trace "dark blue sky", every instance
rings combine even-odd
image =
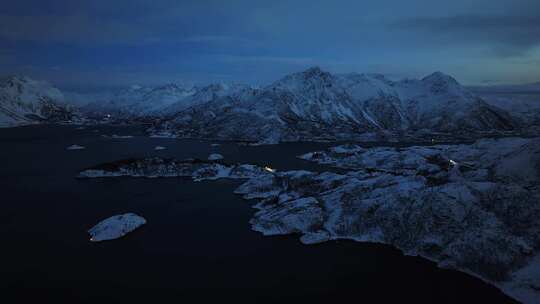
[[[306,0],[293,1],[217,0],[180,1],[164,0],[145,1],[139,0],[91,1],[53,0],[20,0],[3,3],[0,9],[0,74],[23,74],[50,81],[62,87],[94,87],[186,81],[195,82],[234,81],[263,84],[289,73],[316,65],[332,72],[377,72],[396,77],[420,77],[436,70],[452,74],[464,84],[519,83],[540,81],[540,0],[464,0],[442,1],[426,0],[328,1]]]

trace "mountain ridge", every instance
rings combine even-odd
[[[248,89],[192,106],[183,111],[170,114],[164,122],[154,128],[152,132],[168,132],[180,136],[225,139],[237,139],[268,143],[303,140],[311,138],[346,139],[354,139],[371,132],[381,133],[429,130],[434,132],[463,133],[497,131],[511,131],[517,128],[511,116],[504,111],[488,104],[461,85],[451,76],[437,72],[420,79],[393,81],[379,74],[332,74],[314,66],[304,71],[290,74],[260,89]]]
[[[368,73],[332,74],[316,66],[302,71],[289,74],[265,86],[255,87],[243,84],[230,84],[220,83],[203,86],[169,83],[157,86],[131,86],[109,96],[104,95],[94,102],[86,104],[81,110],[99,121],[106,117],[105,121],[145,121],[154,124],[148,131],[152,134],[166,134],[170,136],[238,140],[263,143],[274,143],[286,141],[334,140],[404,140],[441,134],[445,137],[480,137],[487,134],[503,134],[520,132],[521,121],[512,116],[509,112],[494,106],[449,75],[437,71],[419,79],[390,80],[382,74]],[[21,85],[4,85],[1,89],[3,109],[14,100],[21,101],[30,96],[36,100],[47,100],[55,109],[66,102],[61,91],[44,82],[34,81],[26,77],[18,77],[16,82],[27,85],[21,93],[13,88]],[[48,120],[40,111],[33,109],[28,111],[41,119]],[[22,114],[20,120],[35,121]]]
[[[65,103],[64,96],[61,91],[45,81],[37,81],[25,76],[10,76],[0,79],[0,127],[6,127],[19,126],[43,122],[58,122],[69,121],[73,119],[75,115],[73,109]]]

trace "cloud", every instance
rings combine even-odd
[[[10,50],[0,49],[0,66],[6,66],[14,64],[15,58],[15,54],[14,52]]]
[[[173,42],[177,42],[181,44],[186,44],[194,46],[205,47],[219,48],[221,49],[225,48],[242,49],[250,49],[259,48],[263,46],[262,42],[254,38],[248,37],[243,37],[231,35],[196,35],[194,36],[190,36],[186,38],[176,40],[175,38]]]
[[[456,16],[432,17],[422,17],[406,19],[392,23],[390,27],[395,30],[407,31],[420,37],[417,38],[424,38],[427,43],[437,43],[441,45],[451,45],[460,46],[473,44],[486,46],[492,50],[498,55],[503,57],[520,55],[532,49],[540,44],[540,15],[523,15],[519,16],[497,15],[460,15]]]
[[[0,63],[4,63],[11,59],[12,55],[9,51],[1,50],[0,51]]]
[[[0,39],[8,39],[12,41],[26,41],[44,43],[60,43],[84,45],[113,44],[138,45],[176,42],[203,43],[241,42],[239,37],[234,37],[229,33],[238,28],[250,29],[248,26],[240,26],[242,19],[237,12],[233,14],[223,9],[224,5],[214,1],[178,1],[164,0],[158,1],[128,0],[109,1],[97,0],[85,2],[60,0],[43,1],[20,0],[27,5],[11,4],[0,9]]]
[[[91,16],[84,14],[59,16],[51,15],[40,15],[36,16],[24,15],[15,16],[7,15],[0,15],[0,38],[8,39],[12,41],[23,41],[53,43],[71,43],[88,45],[105,44],[146,44],[155,43],[160,41],[160,32],[151,27],[142,26],[136,22],[130,22],[97,16]]]
[[[276,64],[299,65],[303,66],[308,65],[316,64],[318,62],[314,58],[304,57],[291,57],[269,56],[245,56],[225,55],[221,55],[217,57],[224,62],[235,63],[259,63]]]
[[[71,1],[67,0],[19,0],[8,2],[0,8],[0,71],[11,72],[13,66],[28,64],[36,66],[36,75],[71,83],[123,83],[127,80],[152,83],[167,78],[182,77],[211,82],[215,78],[228,78],[257,83],[271,81],[285,74],[316,65],[333,72],[373,72],[393,74],[397,77],[420,76],[438,69],[453,74],[465,82],[476,82],[486,79],[504,79],[537,75],[539,54],[534,48],[540,45],[540,0],[464,0],[442,1],[418,0],[387,0],[369,1],[339,0],[332,2],[321,0],[274,1],[230,0],[225,2],[220,0],[116,0]],[[52,66],[61,66],[63,71],[51,71]],[[5,49],[13,49],[14,53],[1,53]]]
[[[201,36],[192,36],[181,40],[184,42],[195,43],[220,43],[227,42],[225,43],[234,42],[245,41],[245,39],[240,38],[232,36],[228,36],[208,35],[205,35]]]

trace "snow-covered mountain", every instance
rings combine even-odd
[[[64,95],[57,89],[46,82],[33,80],[27,77],[20,77],[12,76],[0,80],[0,127],[10,127],[31,124],[39,122],[59,122],[72,120],[74,115],[72,109],[64,103]]]
[[[319,140],[356,140],[406,138],[429,135],[435,133],[466,137],[473,133],[511,131],[519,127],[518,122],[505,111],[485,101],[451,77],[438,71],[422,79],[392,81],[379,74],[331,74],[315,67],[302,72],[290,74],[267,86],[258,88],[242,85],[213,84],[201,87],[192,85],[170,84],[153,87],[133,86],[115,94],[102,96],[106,101],[98,100],[83,107],[84,112],[101,115],[112,114],[113,118],[128,119],[148,118],[157,122],[151,132],[172,134],[183,137],[199,137],[274,143],[282,141]],[[58,121],[71,119],[72,111],[64,105],[64,96],[59,90],[46,83],[22,77],[10,77],[0,83],[0,120],[4,126],[25,124],[43,120]]]
[[[512,118],[504,111],[488,104],[462,86],[453,78],[440,72],[434,73],[420,80],[392,81],[379,74],[348,74],[334,75],[315,67],[302,72],[289,75],[264,88],[258,89],[245,87],[223,96],[218,96],[206,102],[201,102],[175,114],[155,128],[156,132],[171,132],[181,136],[244,140],[268,143],[320,139],[360,139],[368,133],[373,134],[435,132],[466,134],[474,132],[509,131],[516,127]]]
[[[193,87],[170,83],[162,86],[152,87],[147,87],[135,85],[111,95],[105,102],[101,101],[97,101],[86,106],[84,110],[105,113],[113,113],[122,117],[141,116],[150,116],[156,114],[175,103],[183,100],[196,93]]]
[[[521,125],[528,128],[536,126],[540,126],[540,83],[532,83],[534,84],[514,85],[482,86],[483,87],[472,87],[471,90],[482,97],[486,102],[502,109],[508,112],[519,120]]]
[[[149,87],[134,85],[109,96],[105,102],[99,100],[84,107],[85,112],[96,112],[102,114],[111,114],[121,118],[161,117],[181,111],[198,104],[204,103],[229,94],[245,86],[239,85],[213,84],[201,87],[190,85],[169,83],[161,86]]]
[[[193,94],[184,99],[170,105],[162,110],[159,114],[164,115],[169,115],[174,114],[196,105],[203,104],[222,97],[234,94],[242,90],[252,88],[248,86],[241,84],[233,84],[218,83],[200,87],[193,87]]]

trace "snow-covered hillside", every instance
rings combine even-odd
[[[357,145],[344,145],[302,155],[302,159],[341,168],[347,173],[317,173],[304,171],[280,172],[251,179],[237,189],[236,193],[243,194],[246,199],[258,199],[257,212],[251,222],[253,229],[267,235],[299,234],[303,243],[310,244],[340,239],[351,239],[356,241],[386,243],[401,249],[405,254],[425,257],[436,262],[442,267],[461,270],[481,278],[497,286],[509,295],[525,303],[537,303],[540,296],[540,220],[540,139],[506,138],[480,140],[470,145],[445,145],[398,148],[387,147],[367,148]]]
[[[173,133],[181,136],[244,140],[266,143],[320,139],[347,139],[351,140],[365,138],[367,134],[373,134],[377,137],[407,133],[409,134],[442,132],[455,135],[472,133],[514,130],[516,126],[510,115],[497,107],[491,106],[462,86],[452,77],[438,72],[419,80],[392,81],[379,74],[350,74],[334,75],[315,67],[302,72],[289,75],[264,88],[258,89],[244,87],[223,96],[216,95],[212,100],[194,103],[192,107],[178,112],[155,128],[153,132]]]
[[[81,171],[77,178],[157,177],[170,178],[189,177],[196,181],[221,179],[247,179],[234,191],[245,199],[259,201],[254,207],[258,210],[250,221],[252,229],[266,235],[296,234],[303,244],[312,244],[341,239],[388,244],[400,249],[407,255],[420,256],[434,261],[441,267],[464,271],[496,286],[509,295],[524,303],[538,303],[540,290],[540,138],[501,138],[477,140],[474,144],[368,148],[353,144],[342,145],[301,155],[302,159],[334,167],[339,172],[281,171],[245,164],[230,164],[222,160],[207,161],[195,159],[179,160],[158,158],[126,159],[100,165]]]
[[[192,106],[210,101],[219,97],[227,95],[244,87],[239,85],[213,84],[201,87],[190,85],[169,83],[161,86],[149,87],[134,85],[109,96],[105,102],[98,100],[85,106],[83,109],[86,112],[98,113],[102,115],[110,114],[122,119],[149,117],[161,117],[176,113]]]
[[[84,110],[108,114],[114,114],[121,117],[144,116],[149,116],[158,113],[165,108],[194,94],[193,87],[174,84],[166,84],[166,85],[154,87],[147,87],[135,85],[115,93],[108,97],[106,101],[97,101],[86,106]]]
[[[495,86],[472,87],[471,90],[481,96],[488,103],[504,110],[508,112],[519,120],[522,125],[526,127],[540,126],[540,83],[533,83],[535,84],[517,85]]]
[[[33,80],[26,77],[13,77],[4,78],[0,80],[0,127],[7,127],[25,125],[40,122],[55,122],[68,121],[73,118],[73,112],[68,106],[64,104],[64,96],[59,90],[46,82]]]
[[[251,141],[261,143],[276,143],[281,141],[324,140],[401,140],[480,136],[513,132],[524,126],[540,124],[539,111],[517,112],[489,97],[489,102],[461,85],[452,77],[439,72],[434,73],[422,79],[410,79],[399,81],[392,81],[379,74],[331,74],[316,67],[301,72],[290,74],[267,86],[260,88],[243,85],[214,84],[203,86],[173,84],[151,87],[133,86],[113,94],[101,94],[93,103],[82,97],[84,106],[80,109],[90,116],[127,120],[143,119],[155,122],[152,133],[179,136]],[[19,77],[14,77],[3,80],[0,89],[0,123],[5,126],[26,124],[41,120],[56,121],[70,119],[71,110],[62,105],[65,98],[61,92],[46,83]],[[80,95],[68,95],[68,98],[81,99]],[[516,115],[517,119],[511,116],[507,110]]]

